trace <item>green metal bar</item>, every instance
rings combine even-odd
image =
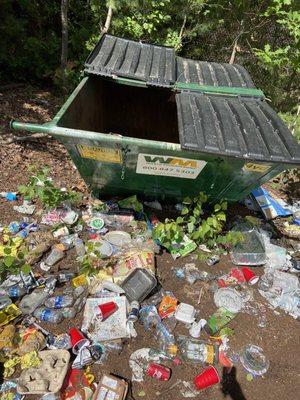
[[[88,79],[88,77],[84,77],[78,85],[71,94],[63,105],[53,119],[51,124],[53,123],[57,123],[63,115],[74,100],[83,87],[87,83]]]
[[[185,83],[179,82],[174,85],[175,90],[188,90],[197,92],[212,93],[237,96],[241,95],[243,96],[247,96],[264,97],[264,93],[261,90],[253,88],[234,87],[218,86],[212,86],[200,85],[193,83]]]
[[[120,84],[131,86],[141,87],[146,88],[147,86],[146,82],[132,79],[128,78],[120,77],[118,76],[113,78],[114,81]]]
[[[53,123],[39,124],[27,123],[16,121],[11,121],[10,125],[11,129],[18,130],[24,130],[26,131],[43,133],[51,135],[60,139],[67,139],[71,140],[73,138],[101,141],[103,143],[111,144],[112,140],[117,144],[145,147],[145,146],[150,149],[160,149],[176,151],[181,151],[181,148],[180,144],[165,142],[160,142],[153,140],[147,140],[116,135],[107,134],[75,129],[60,127]]]

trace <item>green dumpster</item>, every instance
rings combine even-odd
[[[84,78],[51,122],[41,125],[13,121],[11,126],[15,129],[49,133],[54,136],[64,144],[82,177],[97,196],[138,194],[146,198],[160,198],[178,201],[188,195],[193,195],[203,191],[207,193],[213,202],[223,197],[232,202],[241,199],[253,189],[275,176],[283,170],[300,166],[300,148],[286,126],[267,103],[262,92],[255,87],[247,71],[242,66],[196,61],[177,57],[172,48],[136,42],[106,34],[101,39],[86,61]]]

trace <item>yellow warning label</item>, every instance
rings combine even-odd
[[[263,173],[267,171],[270,167],[270,165],[259,164],[253,163],[248,163],[244,165],[243,169],[246,171],[261,173]]]
[[[77,148],[82,158],[87,158],[103,162],[112,163],[121,163],[122,161],[121,151],[119,150],[106,147],[88,146],[78,144]]]

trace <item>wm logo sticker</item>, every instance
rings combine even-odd
[[[176,157],[157,155],[143,154],[139,154],[137,164],[136,173],[140,174],[151,175],[156,175],[173,177],[191,179],[195,179],[199,174],[206,164],[206,162],[202,160],[198,160]]]

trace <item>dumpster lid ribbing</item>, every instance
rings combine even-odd
[[[224,156],[231,156],[266,162],[278,162],[290,164],[300,164],[300,147],[285,125],[272,108],[264,101],[258,99],[215,95],[208,95],[200,93],[183,92],[176,95],[180,143],[183,149],[209,153]]]
[[[149,85],[169,87],[175,83],[175,53],[173,48],[142,43],[117,37],[107,34],[105,34],[101,39],[89,56],[85,64],[85,73],[92,74],[108,77],[112,77],[115,75],[119,77],[125,77],[146,82]]]
[[[180,57],[176,57],[176,81],[184,83],[195,83],[201,86],[212,86],[235,87],[256,88],[248,72],[241,66],[237,64],[232,64],[198,61]]]

